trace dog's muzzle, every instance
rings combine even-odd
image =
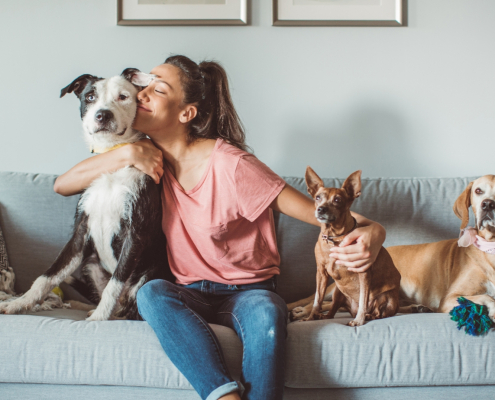
[[[480,206],[481,210],[479,218],[479,227],[484,229],[488,225],[495,226],[495,201],[490,199],[486,199],[482,201]]]
[[[321,223],[327,223],[332,222],[336,220],[336,216],[330,214],[328,208],[324,207],[318,207],[315,212],[315,216],[317,220]]]

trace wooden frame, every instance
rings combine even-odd
[[[408,0],[393,0],[396,7],[395,12],[395,18],[387,19],[317,19],[283,19],[279,17],[279,8],[280,2],[285,0],[272,0],[272,5],[273,25],[276,26],[383,26],[402,27],[407,26],[407,16]]]
[[[126,3],[138,1],[136,0],[117,0],[117,25],[132,26],[154,26],[167,25],[175,26],[198,25],[215,25],[219,26],[224,25],[247,25],[251,22],[249,21],[250,9],[250,0],[226,0],[227,4],[230,8],[235,7],[234,3],[239,3],[239,12],[232,16],[232,18],[171,18],[149,19],[142,19],[124,18]],[[181,6],[175,5],[175,9]],[[185,10],[184,14],[190,11]],[[137,6],[133,5],[134,9]]]

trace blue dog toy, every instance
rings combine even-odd
[[[450,311],[451,319],[457,322],[457,327],[460,331],[464,327],[467,334],[474,336],[485,335],[493,325],[493,322],[488,315],[488,310],[486,306],[477,304],[463,297],[459,297],[458,300],[459,305],[455,307]]]

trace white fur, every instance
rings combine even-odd
[[[104,274],[99,264],[90,264],[85,267],[89,272],[89,276],[94,283],[99,296],[101,297],[104,290],[110,278],[111,278]]]
[[[62,299],[57,295],[51,292],[49,292],[44,300],[41,304],[35,304],[32,308],[28,310],[24,309],[20,310],[19,313],[34,312],[44,311],[48,311],[52,310],[56,308],[71,308],[71,305],[68,303],[63,303]],[[21,298],[21,297],[8,294],[0,290],[0,302],[4,302],[6,304],[13,302]]]
[[[62,302],[61,298],[50,291],[55,286],[50,284],[50,279],[43,276],[41,276],[34,282],[30,290],[23,295],[18,297],[0,291],[0,312],[3,312],[7,314],[14,314],[25,313],[29,311],[40,311],[51,310],[54,308],[70,308],[70,305]]]
[[[488,291],[485,293],[493,298],[495,298],[495,286],[491,281],[487,281],[486,284],[486,290]]]
[[[119,233],[121,219],[131,220],[132,207],[140,188],[145,182],[145,174],[139,170],[132,167],[127,167],[112,173],[104,174],[94,181],[84,193],[81,199],[80,206],[82,210],[89,216],[88,222],[89,232],[92,237],[100,259],[102,267],[112,275],[116,268],[118,260],[115,259],[113,250],[111,246],[112,240],[115,234]]]
[[[148,86],[151,82],[153,80],[156,78],[156,75],[144,73],[140,71],[133,75],[132,79],[131,79],[133,84],[140,86]]]
[[[105,288],[103,292],[102,298],[96,309],[87,319],[89,321],[101,321],[110,319],[113,311],[119,299],[121,293],[124,286],[124,283],[112,278],[109,282]]]

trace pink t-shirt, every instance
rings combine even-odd
[[[202,279],[227,284],[244,284],[262,281],[280,273],[279,269],[280,257],[278,252],[272,210],[268,207],[285,186],[285,181],[273,172],[254,156],[227,143],[222,138],[217,140],[204,175],[193,189],[184,191],[172,173],[165,167],[162,198],[163,212],[162,228],[167,238],[167,248],[170,266],[179,284],[189,284]]]

